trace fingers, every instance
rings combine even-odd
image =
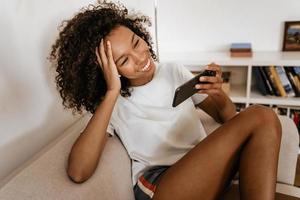
[[[215,83],[222,83],[223,81],[224,80],[220,77],[214,76],[213,77],[209,76],[203,76],[199,78],[200,82],[204,82]]]
[[[96,50],[98,50],[96,54],[98,62],[102,65],[102,70],[104,71],[108,69],[118,76],[118,77],[122,77],[119,74],[113,58],[112,49],[110,41],[107,41],[106,43],[106,47],[104,44],[104,39],[102,39],[99,45],[99,48],[96,48]],[[99,54],[100,52],[100,56]],[[100,48],[100,51],[99,49]]]
[[[104,49],[104,45],[103,38],[100,43],[100,55],[101,61],[103,65],[103,67],[106,67],[107,65],[107,57]]]
[[[220,89],[222,88],[222,83],[223,83],[221,67],[220,66],[213,63],[211,63],[204,68],[207,70],[217,71],[216,72],[216,76],[203,76],[199,78],[199,81],[202,82],[209,82],[207,83],[202,83],[195,85],[195,88],[201,90],[197,93],[209,93],[211,94],[216,92]]]
[[[103,66],[99,55],[99,51],[98,47],[96,47],[95,52],[98,63],[102,70],[103,70],[103,67],[101,66]]]
[[[205,94],[211,95],[218,94],[219,94],[220,90],[218,89],[211,89],[209,90],[200,90],[196,93]]]
[[[113,63],[114,62],[112,53],[111,44],[108,40],[107,42],[107,52],[108,62]]]
[[[217,83],[221,83],[223,82],[222,75],[221,67],[220,66],[213,63],[210,64],[205,67],[206,70],[211,70],[216,72],[216,76],[201,76],[199,79],[200,82],[205,82],[214,83],[212,84]]]
[[[204,68],[208,70],[216,71],[216,77],[222,77],[222,71],[220,65],[214,64],[216,63],[212,63],[208,65]]]
[[[96,49],[96,54],[97,60],[102,70],[104,70],[105,67],[106,69],[107,63],[107,57],[105,52],[104,49],[103,39],[101,39],[101,41],[98,48],[97,46]]]
[[[212,84],[208,83],[210,84],[199,84],[195,85],[195,88],[198,89],[202,90],[215,89],[220,89],[222,87],[222,83],[218,83]]]
[[[106,66],[106,65],[114,62],[112,53],[111,44],[108,40],[107,43],[107,48],[105,48],[103,38],[100,43],[99,48],[96,47],[96,49],[97,53],[96,53],[98,61],[101,65]],[[100,51],[98,50],[97,52],[97,49],[100,49]]]
[[[115,73],[116,73],[118,77],[121,77],[117,70],[115,62],[113,58],[112,50],[110,41],[107,41],[107,53],[108,61],[109,65],[114,66]]]

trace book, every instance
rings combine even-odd
[[[287,76],[283,67],[284,66],[274,66],[280,79],[282,85],[285,91],[287,96],[290,97],[294,97],[295,95],[295,93],[293,88]]]
[[[251,51],[252,47],[251,49],[251,43],[232,43],[230,49],[232,51]]]
[[[252,52],[233,52],[231,51],[230,53],[231,57],[252,57]]]
[[[252,52],[251,43],[232,43],[230,49],[230,53],[231,57],[252,57]]]
[[[263,71],[264,71],[268,79],[268,81],[269,81],[272,88],[272,90],[275,95],[276,96],[280,96],[279,91],[275,82],[274,76],[272,74],[269,67],[263,67]]]
[[[285,97],[287,96],[286,92],[281,82],[279,75],[278,75],[277,71],[274,66],[269,66],[270,71],[272,75],[274,78],[275,84],[279,92],[280,96]]]
[[[256,82],[256,87],[258,90],[262,95],[266,95],[269,94],[267,87],[264,81],[264,79],[261,73],[260,72],[259,67],[255,67],[254,66],[253,71],[254,78]]]
[[[250,49],[230,49],[230,52],[252,52],[252,50]]]
[[[291,110],[291,112],[290,116],[293,120],[297,127],[297,128],[300,135],[300,110]]]
[[[295,93],[295,96],[298,97],[300,96],[300,85],[298,85],[297,78],[297,76],[294,76],[293,71],[294,70],[290,67],[284,67],[285,73],[286,71],[287,78],[288,78],[291,85],[292,86]]]
[[[264,70],[262,69],[265,67],[260,67],[258,68],[260,72],[260,73],[263,78],[263,80],[267,89],[268,93],[271,95],[275,95],[275,92],[274,92],[268,77]]]
[[[300,80],[300,66],[296,66],[294,67],[293,68],[293,69],[295,73],[299,78]]]
[[[293,75],[293,78],[296,86],[300,91],[300,67],[290,67],[289,69],[290,71]]]

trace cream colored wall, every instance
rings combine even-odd
[[[251,42],[254,51],[279,51],[282,47],[282,42],[284,25],[284,21],[300,21],[300,0],[189,0],[185,1],[181,0],[158,0],[158,39],[161,58],[163,60],[165,53],[176,52],[189,52],[228,51],[231,42]]]

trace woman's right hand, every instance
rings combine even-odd
[[[111,44],[108,40],[107,43],[107,47],[105,51],[104,43],[103,39],[102,39],[99,46],[101,48],[96,47],[96,52],[97,60],[103,72],[105,80],[106,80],[107,88],[107,92],[111,91],[119,93],[121,88],[121,85],[120,76],[117,70],[116,64],[115,64],[112,53]]]

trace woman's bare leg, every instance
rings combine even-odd
[[[167,170],[158,183],[154,198],[156,200],[173,199],[171,200],[187,199],[191,200],[196,199],[202,199],[209,200],[218,198],[237,169],[239,169],[240,177],[240,189],[242,199],[262,199],[267,200],[274,199],[276,179],[277,175],[277,167],[281,138],[281,126],[276,114],[271,109],[261,106],[251,106],[237,115],[217,129],[197,145],[182,158]]]

